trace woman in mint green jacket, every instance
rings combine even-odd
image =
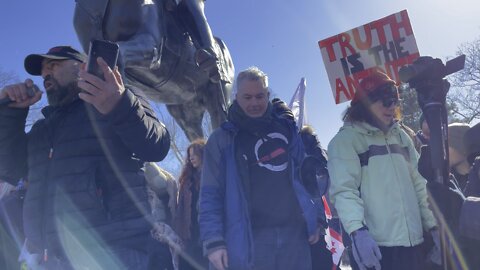
[[[423,242],[423,231],[431,231],[437,236],[436,221],[427,203],[426,180],[418,173],[417,166],[418,155],[411,140],[396,121],[399,114],[397,86],[386,74],[376,72],[371,74],[360,82],[360,86],[344,116],[344,125],[329,144],[328,151],[329,156],[328,167],[331,180],[330,196],[346,232],[351,236],[353,256],[357,265],[352,269],[407,269],[411,270],[422,269],[425,258],[422,258],[419,245]]]

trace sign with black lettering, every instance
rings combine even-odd
[[[413,61],[419,57],[419,53],[407,11],[405,10],[399,12],[331,37],[325,39],[318,42],[336,104],[351,100],[361,80],[370,74],[373,70],[379,70],[385,73],[394,80],[400,82],[398,72],[401,66],[413,63]]]

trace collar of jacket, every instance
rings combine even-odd
[[[385,133],[381,130],[380,129],[369,124],[365,122],[345,122],[342,128],[342,129],[346,129],[350,128],[354,129],[363,134],[371,136],[388,136],[392,134],[399,134],[401,128],[397,120],[395,120],[395,121],[386,133]]]
[[[223,122],[220,127],[224,130],[233,134],[234,135],[236,135],[240,130],[240,128],[229,120]],[[292,126],[295,130],[293,131],[296,133],[298,133],[298,129],[294,121],[280,117],[274,113],[272,113],[272,117],[277,121],[281,121],[285,123],[291,130]]]
[[[239,130],[240,129],[231,122],[228,120],[221,124],[221,128],[233,134],[237,134]]]
[[[51,115],[56,111],[66,111],[64,112],[70,111],[74,108],[78,106],[83,103],[83,100],[82,100],[78,98],[76,99],[70,103],[64,106],[51,106],[49,105],[41,109],[41,111],[45,118],[47,118]]]

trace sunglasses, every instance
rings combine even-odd
[[[391,85],[389,84],[387,85],[382,87],[375,90],[375,91],[368,95],[369,100],[373,103],[378,102],[376,101],[381,101],[383,106],[387,108],[388,108],[393,105],[397,106],[399,104],[398,91],[395,85]]]

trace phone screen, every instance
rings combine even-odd
[[[90,44],[88,59],[87,66],[87,70],[88,72],[97,76],[100,78],[104,79],[103,73],[97,62],[97,57],[102,57],[111,69],[114,69],[117,63],[119,48],[118,44],[109,41],[99,40],[93,40]]]

